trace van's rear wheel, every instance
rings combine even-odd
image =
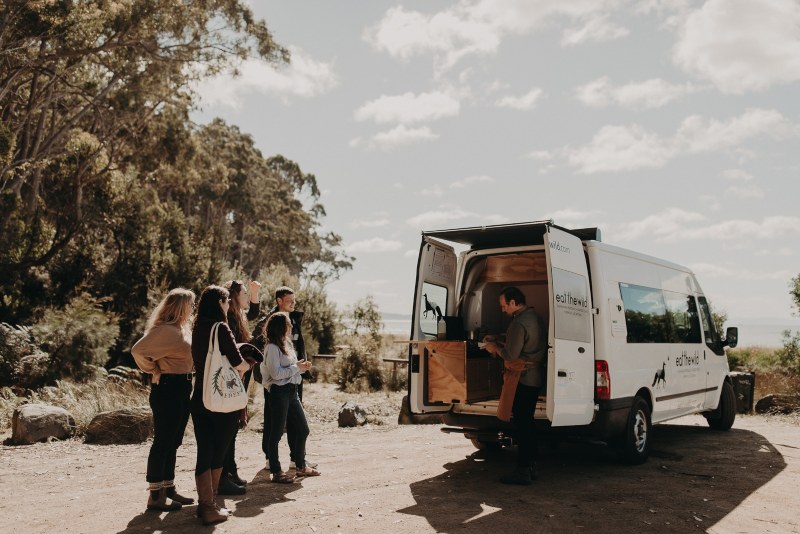
[[[625,432],[621,446],[623,459],[628,463],[633,464],[640,464],[646,461],[649,455],[652,424],[649,404],[642,397],[638,396],[634,400],[629,414]]]
[[[730,382],[724,381],[722,387],[718,406],[715,410],[703,414],[711,428],[717,430],[727,430],[731,428],[734,422],[736,414],[736,398],[734,390]]]

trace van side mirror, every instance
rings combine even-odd
[[[723,343],[723,346],[727,346],[733,348],[737,346],[738,342],[738,327],[728,327],[726,331],[726,337]]]

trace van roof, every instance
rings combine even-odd
[[[555,225],[552,220],[539,221],[465,228],[427,231],[422,231],[423,235],[470,246],[473,249],[537,245],[544,245],[544,235],[549,225],[576,236],[583,241],[601,241],[601,233],[599,228],[568,229]]]

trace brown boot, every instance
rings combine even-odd
[[[222,468],[216,468],[210,470],[212,482],[213,492],[213,502],[218,512],[224,515],[230,515],[230,510],[217,504],[217,497],[221,478],[222,474]]]
[[[147,510],[164,511],[173,511],[180,510],[182,506],[180,502],[173,501],[167,502],[166,488],[161,487],[157,489],[153,488],[149,489],[149,495],[147,503]]]
[[[195,477],[196,481],[198,497],[198,507],[197,514],[202,520],[203,525],[211,525],[223,522],[227,520],[227,515],[220,514],[217,510],[214,501],[214,492],[211,471],[207,470],[200,475]]]

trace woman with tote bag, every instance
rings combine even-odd
[[[201,295],[192,334],[192,353],[196,374],[191,404],[191,412],[197,444],[197,456],[195,474],[199,504],[197,513],[205,526],[227,520],[228,510],[216,507],[216,494],[226,453],[236,431],[241,407],[237,401],[243,397],[246,406],[247,397],[240,377],[253,366],[242,357],[226,320],[230,303],[229,292],[224,288],[212,285],[205,288]],[[213,368],[210,359],[221,360],[224,365],[215,364]]]

